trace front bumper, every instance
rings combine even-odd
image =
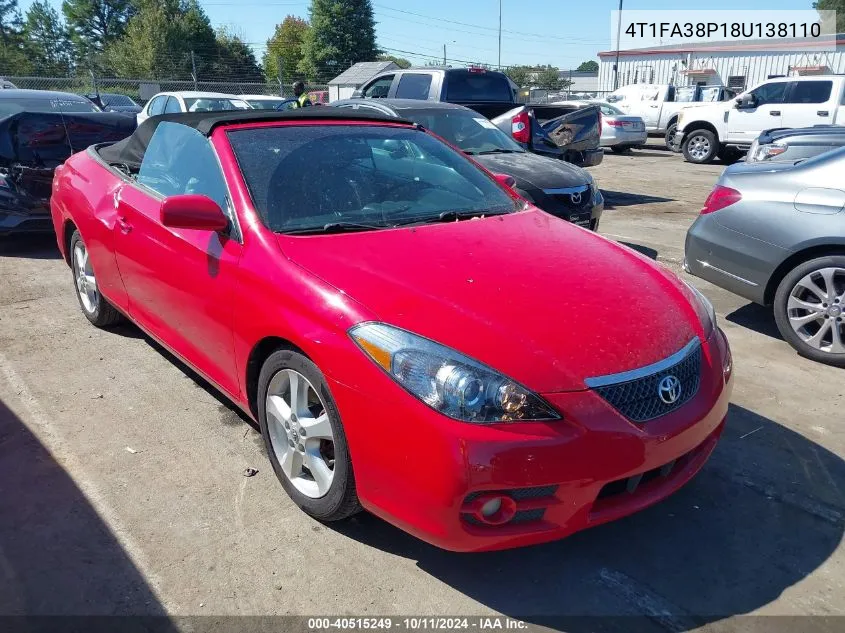
[[[703,345],[700,389],[689,402],[665,416],[640,425],[627,420],[592,390],[543,395],[565,417],[561,421],[474,425],[449,420],[396,388],[386,397],[378,397],[330,379],[330,386],[346,428],[359,497],[365,508],[402,529],[434,545],[453,551],[496,550],[550,541],[626,515],[658,502],[685,484],[706,462],[724,427],[733,381],[722,371],[729,357],[728,343],[719,329]],[[496,492],[515,500],[516,519],[501,525],[486,525],[470,520],[477,495]],[[385,414],[373,416],[375,403]]]

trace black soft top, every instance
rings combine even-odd
[[[163,122],[174,122],[194,128],[205,136],[210,136],[216,127],[229,124],[297,120],[332,120],[336,121],[361,120],[412,124],[414,123],[374,111],[364,111],[321,106],[315,106],[285,111],[251,110],[161,114],[148,118],[136,129],[132,135],[116,143],[98,149],[99,154],[108,164],[125,165],[134,170],[139,169],[147,147],[159,124]]]

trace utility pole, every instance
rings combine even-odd
[[[498,43],[498,67],[501,71],[501,52],[502,30],[502,0],[499,0],[499,20]]]
[[[447,64],[447,58],[446,45],[444,42],[443,49],[443,62],[444,68]]]
[[[614,90],[618,89],[619,77],[619,63],[620,51],[619,53],[620,44],[622,17],[623,0],[619,0],[618,22],[617,27],[616,48],[616,52],[614,70]]]
[[[197,83],[198,80],[196,67],[194,50],[191,50],[192,75],[192,77],[195,91],[198,90]]]
[[[277,71],[277,77],[279,85],[279,93],[280,97],[284,97],[284,82],[283,63],[283,59],[281,55],[276,55]]]

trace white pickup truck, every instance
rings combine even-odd
[[[717,85],[709,86],[677,86],[666,84],[631,84],[620,88],[607,96],[607,101],[621,109],[627,114],[640,117],[644,120],[646,129],[649,135],[660,135],[664,136],[667,147],[671,147],[672,140],[674,136],[678,114],[682,108],[710,102],[724,101],[733,97],[735,93],[724,86]]]
[[[717,157],[727,160],[748,150],[752,143],[763,131],[780,128],[795,128],[819,125],[845,125],[845,76],[839,75],[773,78],[741,94],[733,101],[686,109],[681,112],[672,146],[673,151],[681,151],[690,163],[709,163]]]

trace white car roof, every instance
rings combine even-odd
[[[238,95],[238,98],[242,99],[263,100],[284,100],[289,99],[286,97],[270,95],[257,95]]]
[[[161,92],[154,96],[159,96],[163,95],[170,96],[179,96],[183,98],[223,98],[238,99],[238,96],[231,94],[214,92],[192,91],[173,91],[169,92]]]

